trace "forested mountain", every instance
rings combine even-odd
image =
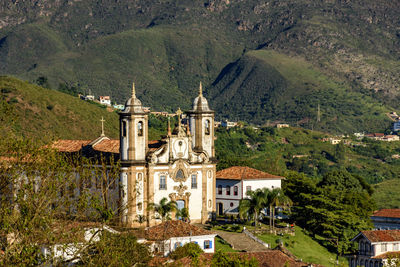
[[[189,108],[199,82],[203,81],[210,104],[217,112],[218,117],[263,124],[269,121],[285,121],[311,128],[334,132],[381,131],[391,126],[383,113],[399,109],[400,33],[400,2],[387,0],[379,1],[368,0],[348,1],[268,0],[264,1],[192,0],[169,1],[159,0],[98,1],[56,0],[34,1],[21,0],[0,2],[0,74],[13,75],[33,82],[43,76],[49,80],[48,86],[54,89],[76,87],[83,92],[91,90],[97,95],[109,95],[121,104],[128,96],[131,81],[136,81],[139,96],[147,106],[159,109]],[[317,105],[320,106],[321,122],[316,123]]]

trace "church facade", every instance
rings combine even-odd
[[[120,187],[121,220],[124,225],[130,227],[136,227],[141,225],[138,221],[139,217],[145,218],[149,227],[161,222],[159,215],[148,209],[149,203],[157,204],[164,198],[175,201],[179,209],[187,208],[191,222],[203,223],[211,218],[215,213],[216,167],[214,141],[214,112],[209,107],[207,100],[202,94],[202,87],[200,83],[199,94],[194,100],[192,110],[187,111],[187,123],[183,125],[181,116],[182,112],[178,110],[178,125],[173,129],[168,125],[167,134],[161,140],[153,141],[148,141],[148,113],[144,110],[141,102],[136,96],[134,85],[132,89],[132,95],[125,105],[125,109],[119,113],[120,119],[120,156],[121,164]]]

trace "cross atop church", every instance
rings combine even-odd
[[[177,111],[176,110],[176,115],[178,115],[179,119],[183,113],[179,107]]]
[[[132,98],[136,98],[135,85],[134,81],[132,84]]]
[[[202,96],[202,83],[200,80],[199,91],[199,96]]]
[[[102,129],[101,136],[105,136],[104,131],[104,123],[105,121],[103,117],[102,117],[101,121],[100,119],[102,125]]]

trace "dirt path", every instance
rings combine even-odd
[[[223,239],[231,245],[233,249],[241,251],[252,252],[265,251],[269,249],[255,241],[243,233],[237,233],[227,232],[219,230],[213,230],[211,231],[217,234]]]

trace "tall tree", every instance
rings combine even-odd
[[[270,213],[270,219],[272,215],[272,229],[274,229],[275,223],[275,210],[277,207],[287,209],[285,208],[290,208],[293,204],[292,200],[286,195],[285,195],[283,190],[280,188],[275,188],[270,192],[269,197],[270,211],[272,207],[272,214]]]
[[[268,196],[269,190],[264,190],[258,189],[254,191],[247,191],[246,196],[247,194],[247,198],[240,200],[239,205],[239,214],[241,218],[253,218],[255,224],[255,228],[254,230],[256,233],[258,223],[258,219],[260,214],[260,211],[264,208],[265,208],[268,202]]]

